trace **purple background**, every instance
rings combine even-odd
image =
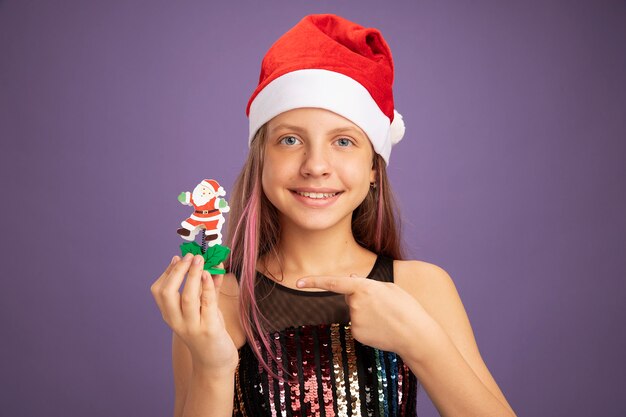
[[[407,136],[392,152],[390,175],[403,212],[405,237],[412,257],[440,265],[454,277],[486,363],[519,416],[623,416],[626,412],[625,251],[626,221],[626,5],[625,1],[446,2],[300,1],[225,2],[193,1],[0,1],[0,118],[2,198],[0,321],[0,407],[4,416],[169,416],[173,406],[169,332],[148,290],[181,243],[174,231],[188,212],[175,198],[205,177],[218,177],[229,191],[246,153],[247,120],[243,109],[257,81],[261,58],[273,41],[307,13],[332,12],[382,31],[392,49],[396,64],[395,104],[407,123]],[[419,398],[421,416],[437,415],[425,394]]]

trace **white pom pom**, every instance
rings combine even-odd
[[[390,138],[393,145],[394,145],[401,141],[405,133],[405,125],[401,114],[394,109],[394,118],[391,124],[390,129]]]

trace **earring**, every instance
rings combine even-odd
[[[372,189],[376,189],[377,186],[375,182],[371,182],[370,184],[370,188]]]

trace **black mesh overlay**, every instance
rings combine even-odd
[[[349,310],[344,295],[331,292],[317,292],[303,291],[283,286],[257,271],[256,297],[260,310],[267,321],[268,331],[279,331],[291,327],[295,327],[303,325],[314,325],[330,323],[338,323],[345,324],[349,322]],[[385,282],[393,282],[393,259],[379,255],[372,269],[368,275],[369,279]]]

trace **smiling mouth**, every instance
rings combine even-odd
[[[331,198],[339,194],[340,194],[340,192],[328,193],[321,193],[305,192],[291,191],[294,193],[307,198],[316,199],[326,199]]]

